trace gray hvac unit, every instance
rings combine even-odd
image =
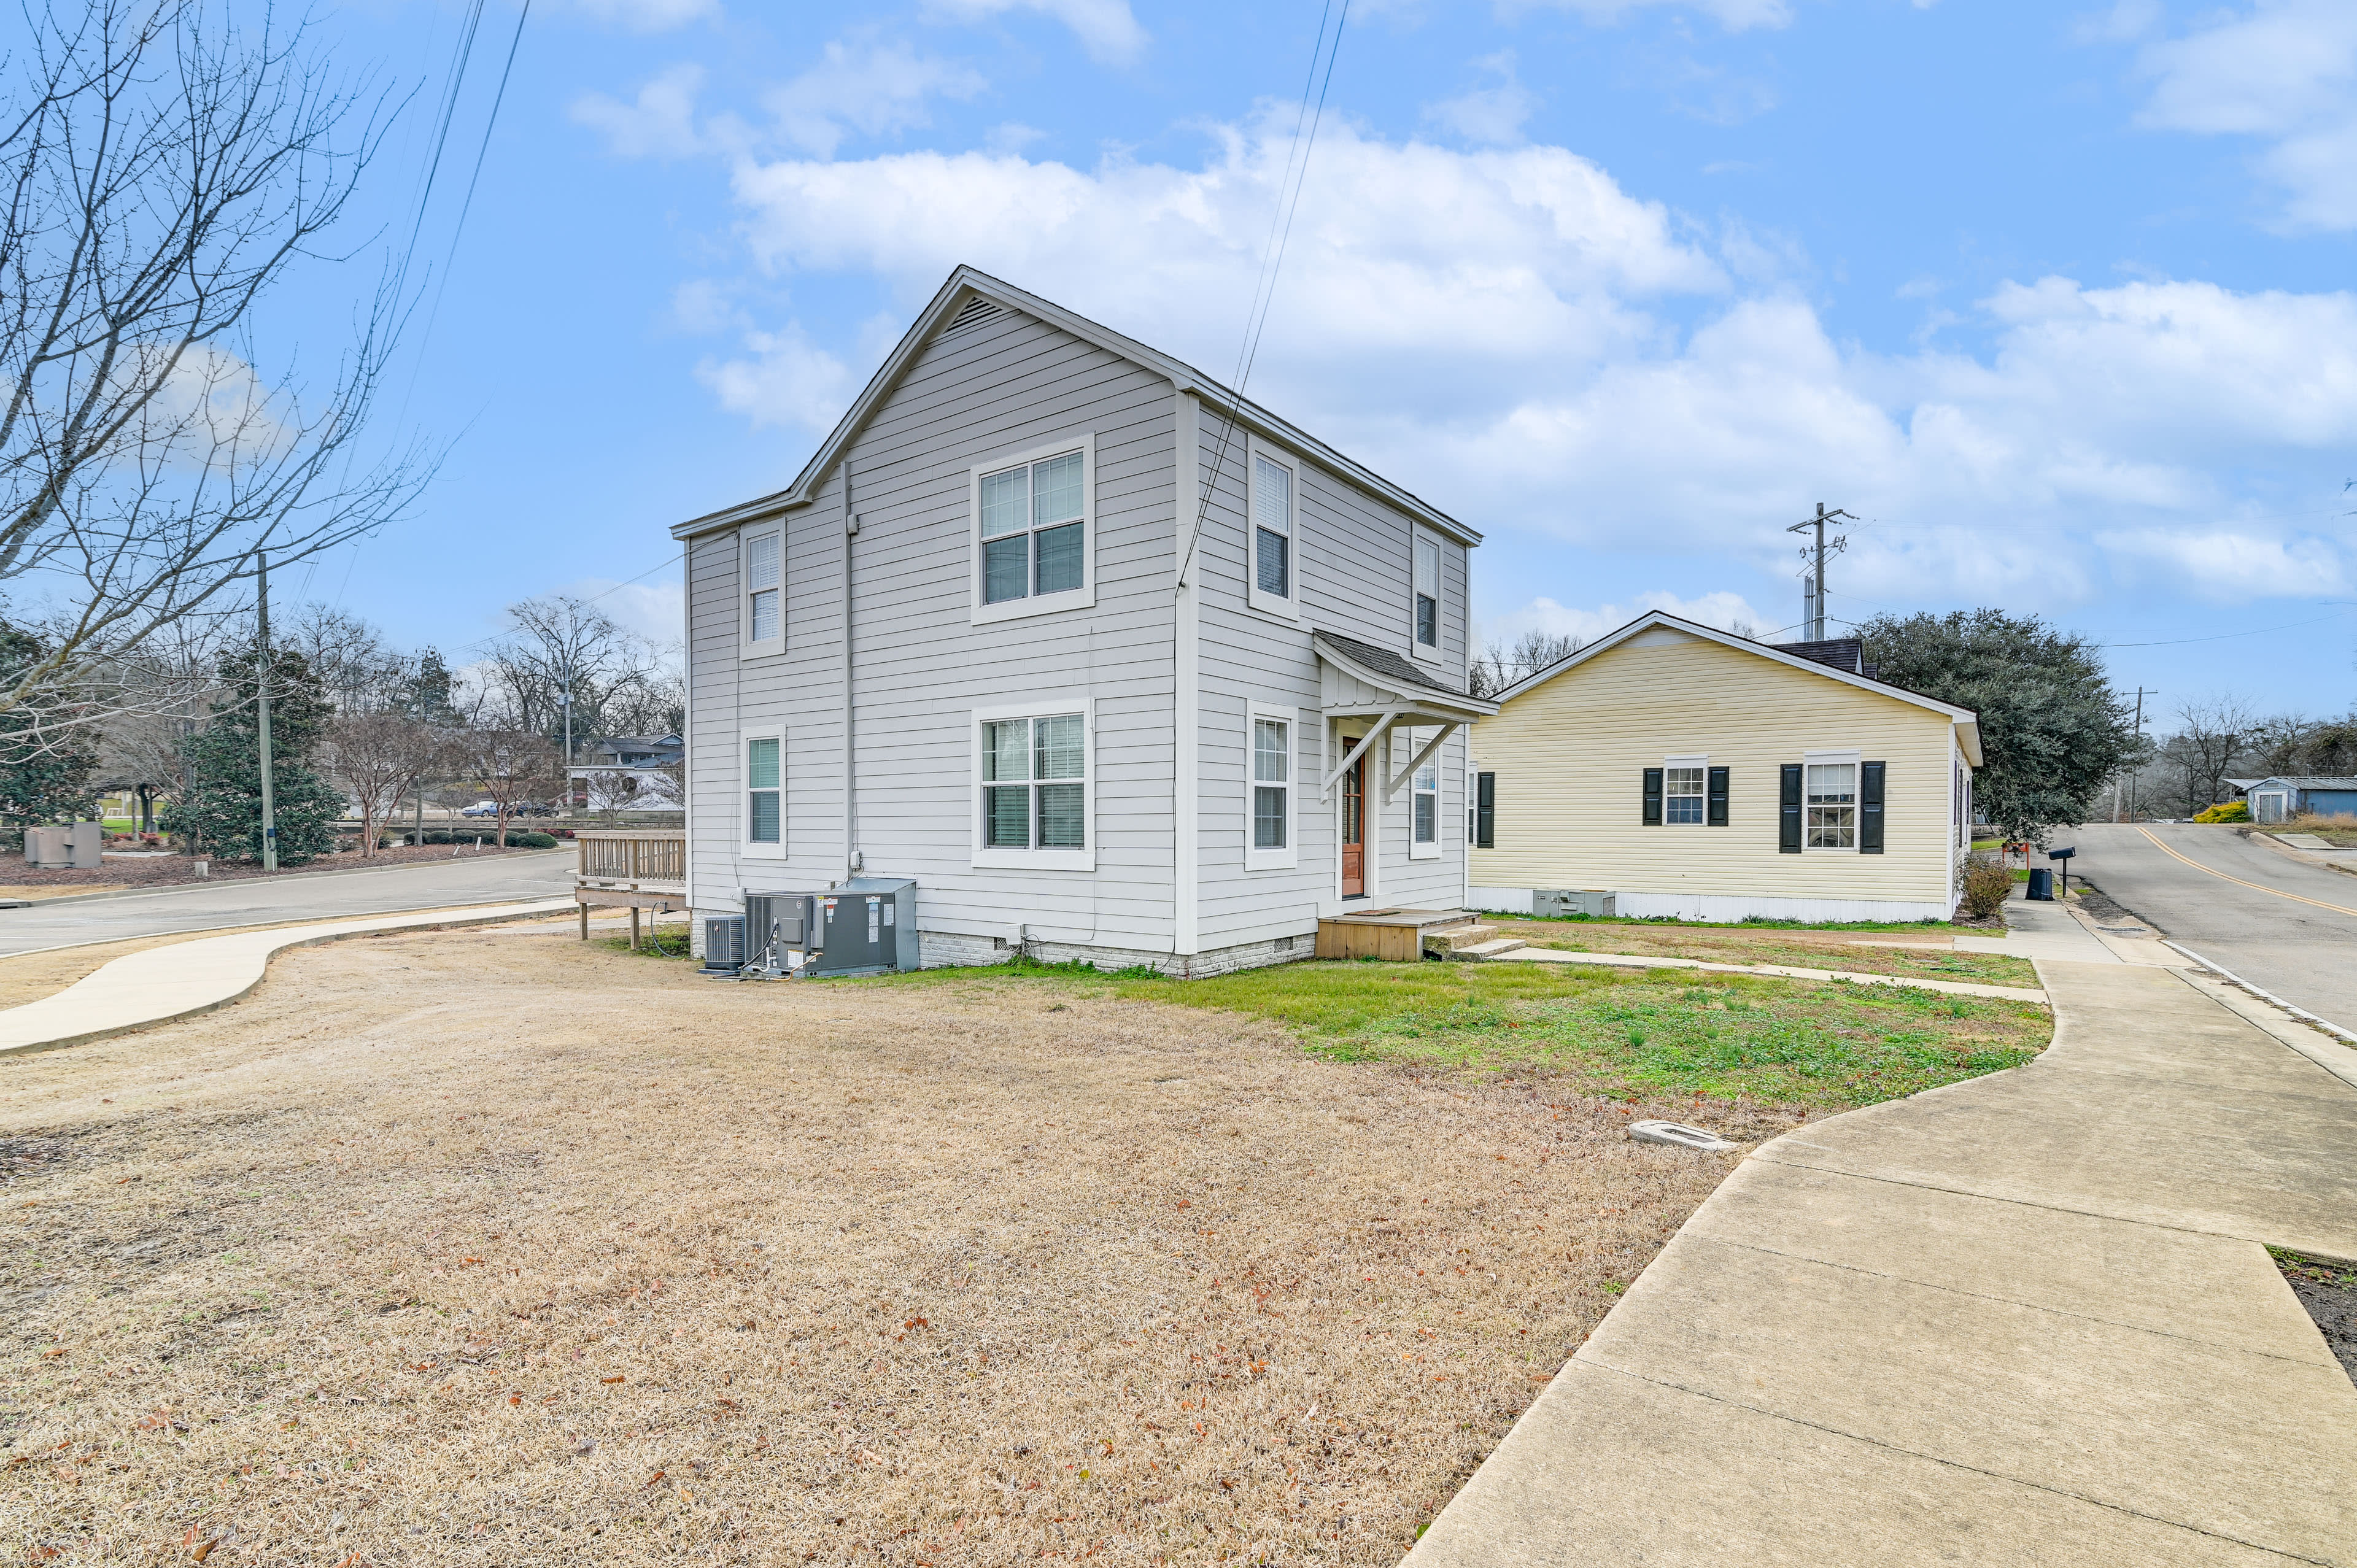
[[[746,961],[745,941],[746,921],[742,916],[705,918],[705,951],[703,967],[705,972],[732,973],[742,968]]]
[[[743,896],[746,920],[747,962],[751,962],[769,950],[772,968],[783,969],[785,954],[808,952],[814,945],[814,898],[807,894],[760,893],[746,890]]]
[[[1612,917],[1616,912],[1616,895],[1609,891],[1566,889],[1534,889],[1533,894],[1533,914],[1540,918]]]
[[[916,919],[916,883],[908,879],[856,876],[818,897],[819,940],[818,973],[834,974],[912,971],[921,966]]]

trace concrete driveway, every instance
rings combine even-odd
[[[2305,864],[2240,836],[2228,827],[2189,824],[2090,824],[2058,833],[2057,843],[2074,843],[2073,877],[2083,875],[2113,899],[2175,940],[2262,988],[2343,1028],[2357,1028],[2357,878]]]
[[[145,937],[301,920],[341,920],[418,909],[536,900],[565,896],[573,886],[575,851],[566,849],[454,860],[393,868],[299,874],[274,880],[255,878],[167,889],[123,897],[41,903],[0,911],[0,957]]]

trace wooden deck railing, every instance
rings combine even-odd
[[[684,893],[685,887],[685,835],[683,831],[582,831],[576,835],[577,854],[576,882],[584,886],[625,886]]]

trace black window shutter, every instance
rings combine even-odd
[[[1643,825],[1661,825],[1663,822],[1663,769],[1658,768],[1643,768],[1641,822]]]
[[[1800,854],[1803,847],[1803,768],[1802,765],[1785,764],[1781,768],[1780,832],[1780,853]]]
[[[1708,768],[1706,826],[1727,826],[1728,822],[1729,768],[1723,766]]]
[[[1866,761],[1861,764],[1858,839],[1859,854],[1884,854],[1885,790],[1886,765],[1885,761]]]
[[[1495,789],[1496,774],[1485,770],[1476,775],[1476,802],[1474,841],[1476,847],[1494,848]]]

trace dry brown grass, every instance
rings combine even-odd
[[[1773,1110],[1550,1102],[1529,1083],[1458,1080],[1318,1059],[1267,1023],[1009,979],[734,986],[593,947],[452,931],[293,952],[238,1006],[149,1033],[0,1064],[0,1151],[8,1157],[0,1559],[73,1563],[206,1559],[216,1563],[834,1563],[1393,1562],[1730,1163],[1626,1141],[1627,1116],[1675,1110],[1756,1138],[1792,1123]]]
[[[1533,920],[1501,918],[1495,920],[1500,934],[1554,948],[1639,955],[1688,958],[1711,962],[1769,964],[2038,988],[2034,967],[2029,961],[2002,955],[1962,952],[1942,946],[1953,933],[1941,927],[1874,932],[1682,925],[1645,922]]]

